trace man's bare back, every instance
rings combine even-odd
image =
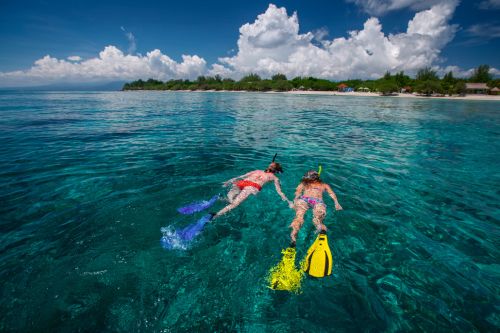
[[[266,170],[255,170],[235,178],[229,180],[224,183],[224,186],[228,186],[232,183],[232,187],[227,196],[229,204],[212,217],[215,218],[220,216],[235,208],[250,196],[258,194],[264,185],[269,182],[273,181],[277,192],[284,201],[288,202],[289,206],[292,207],[292,204],[284,194],[281,189],[279,180],[275,174],[281,172],[281,165],[278,163],[272,162]]]

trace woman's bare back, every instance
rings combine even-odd
[[[327,190],[328,186],[327,184],[323,183],[319,183],[314,182],[306,185],[303,185],[302,194],[304,196],[311,197],[323,200],[323,192]]]

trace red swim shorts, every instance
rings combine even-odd
[[[240,190],[242,190],[246,187],[251,186],[249,187],[253,187],[259,190],[259,192],[262,188],[262,186],[254,182],[246,180],[242,180],[235,182],[235,185],[239,187]]]

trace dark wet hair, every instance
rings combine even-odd
[[[308,170],[304,175],[301,181],[303,183],[307,185],[308,184],[316,182],[322,183],[322,181],[320,178],[319,173],[315,170]]]
[[[265,171],[265,172],[269,172],[274,174],[278,173],[282,173],[283,171],[283,169],[280,163],[274,162],[272,162]]]

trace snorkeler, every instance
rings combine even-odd
[[[273,181],[277,192],[282,199],[284,201],[288,202],[290,208],[294,207],[282,191],[279,180],[276,174],[284,172],[280,164],[275,162],[273,157],[273,160],[266,170],[255,170],[240,176],[231,179],[225,182],[224,185],[226,187],[232,184],[232,189],[228,192],[227,197],[229,204],[218,212],[213,215],[212,219],[220,216],[235,208],[251,195],[255,195],[259,193],[263,186],[268,182]]]
[[[322,199],[323,192],[326,190],[335,203],[335,210],[342,210],[341,206],[338,202],[336,195],[328,184],[322,182],[320,178],[320,173],[314,170],[309,170],[303,177],[301,182],[296,189],[294,201],[294,208],[296,212],[296,216],[290,226],[292,228],[291,237],[291,247],[294,247],[296,242],[296,237],[304,222],[304,216],[308,209],[313,209],[313,222],[319,232],[325,232],[327,229],[323,222],[326,215],[326,206]]]

